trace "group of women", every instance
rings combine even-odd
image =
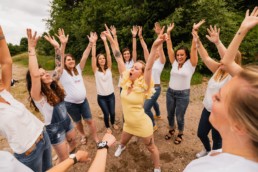
[[[167,141],[175,135],[175,116],[177,122],[178,132],[173,143],[180,144],[183,139],[185,113],[189,103],[190,87],[190,82],[198,61],[198,53],[206,66],[214,73],[209,82],[203,103],[204,107],[198,127],[198,136],[202,142],[205,149],[196,154],[197,158],[209,155],[188,165],[185,171],[205,171],[213,169],[217,171],[227,168],[228,171],[239,171],[249,169],[246,171],[258,171],[258,116],[256,103],[258,99],[257,89],[258,71],[256,67],[241,68],[241,56],[238,50],[240,44],[249,30],[258,24],[258,10],[256,6],[252,13],[247,12],[246,16],[233,40],[227,50],[219,38],[220,30],[214,26],[209,28],[207,38],[216,45],[222,60],[218,63],[210,57],[202,44],[198,35],[198,30],[205,20],[193,25],[192,34],[193,38],[190,53],[186,47],[180,47],[174,52],[170,33],[174,27],[174,22],[167,26],[167,32],[163,33],[165,28],[156,23],[154,29],[157,36],[149,52],[142,35],[142,28],[134,26],[132,30],[133,48],[132,57],[128,48],[124,49],[121,54],[115,28],[105,26],[106,30],[102,32],[100,36],[104,44],[106,54],[96,54],[96,43],[98,38],[97,34],[93,32],[88,36],[89,42],[78,65],[75,65],[75,60],[71,54],[65,54],[65,49],[69,36],[64,33],[63,29],[59,29],[58,35],[61,45],[50,34],[44,37],[54,46],[56,53],[56,69],[53,77],[46,71],[38,65],[35,48],[39,38],[36,33],[32,33],[31,29],[27,29],[28,41],[29,69],[26,77],[28,89],[32,105],[44,116],[45,130],[42,123],[36,118],[20,103],[13,98],[8,91],[10,87],[7,83],[9,82],[11,65],[11,58],[5,58],[9,52],[4,51],[0,59],[2,67],[2,88],[0,94],[1,118],[0,132],[6,136],[15,154],[16,158],[36,171],[44,171],[51,166],[51,153],[49,144],[51,143],[61,162],[76,148],[75,133],[69,114],[74,122],[82,138],[81,143],[86,144],[86,138],[81,118],[89,125],[95,142],[99,141],[87,98],[82,75],[82,71],[89,55],[92,50],[92,69],[95,75],[98,103],[104,115],[104,122],[107,132],[112,132],[110,122],[113,129],[119,129],[115,122],[115,100],[112,76],[112,62],[108,42],[109,42],[114,56],[117,62],[120,75],[121,99],[124,122],[121,140],[115,153],[116,157],[120,156],[132,136],[137,136],[142,138],[145,145],[150,152],[154,165],[154,172],[161,172],[159,152],[154,140],[153,133],[157,128],[151,108],[154,107],[157,119],[160,115],[157,100],[160,93],[160,76],[166,60],[163,50],[163,43],[166,42],[169,59],[172,67],[170,75],[169,87],[166,94],[167,102],[167,114],[169,130],[165,137]],[[136,60],[137,55],[136,48],[136,40],[137,32],[142,46],[146,63],[140,60]],[[212,129],[213,145],[211,149],[208,133]],[[33,154],[36,163],[26,158]],[[1,46],[6,46],[4,39],[0,39]],[[32,146],[37,146],[37,153],[32,151]],[[208,153],[212,150],[222,149],[222,151]],[[8,121],[13,120],[11,127]],[[63,87],[58,84],[59,79]],[[42,145],[38,149],[38,143]],[[8,111],[13,112],[10,116]]]

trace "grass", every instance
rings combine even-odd
[[[38,61],[39,63],[44,69],[49,70],[53,70],[54,68],[54,56],[49,56],[37,55]],[[23,53],[13,57],[13,62],[21,64],[25,66],[26,67],[28,67],[28,55],[27,53]],[[163,86],[164,87],[168,87],[170,75],[170,72],[171,68],[164,68],[164,69],[161,75],[161,82]],[[195,72],[193,76],[191,81],[191,85],[201,84],[202,82],[203,75],[197,72]],[[92,75],[93,77],[93,72],[91,66],[91,62],[90,58],[89,58],[83,71],[83,74],[90,75]],[[118,77],[119,74],[118,71],[117,63],[114,62],[112,67],[113,77]]]

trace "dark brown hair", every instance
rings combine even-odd
[[[74,60],[76,59],[71,55],[73,54],[66,54],[64,58],[64,69],[72,76],[73,76],[71,70],[69,70],[65,64],[66,60],[68,56],[72,58]],[[78,76],[78,71],[75,66],[72,70],[76,76],[77,74]]]
[[[100,53],[100,54],[97,55],[96,60],[96,64],[98,68],[98,69],[100,72],[104,72],[100,66],[100,64],[98,62],[99,57],[102,55],[103,55],[106,61],[104,66],[104,70],[108,69],[107,60],[106,56],[105,55]]]

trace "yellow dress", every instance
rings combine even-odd
[[[122,106],[124,117],[125,123],[124,121],[123,131],[124,131],[130,134],[141,137],[147,137],[152,135],[153,133],[153,126],[152,122],[150,118],[147,114],[145,114],[143,106],[144,104],[145,99],[150,98],[155,91],[153,82],[151,82],[151,88],[147,90],[148,86],[145,84],[143,76],[134,81],[134,85],[132,90],[128,95],[128,88],[131,87],[131,81],[129,78],[129,71],[125,71],[123,74],[122,80],[120,84],[122,88],[121,96]]]

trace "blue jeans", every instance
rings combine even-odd
[[[213,146],[212,150],[221,149],[222,145],[222,139],[218,131],[213,127],[209,121],[210,112],[205,108],[204,108],[202,112],[198,128],[198,134],[197,134],[204,146],[206,150],[207,151],[211,151],[211,147],[209,137],[208,139],[208,134],[210,131],[211,129],[212,133]]]
[[[156,91],[150,99],[145,100],[144,107],[145,113],[151,118],[153,125],[154,126],[155,126],[155,122],[153,114],[151,110],[151,109],[153,106],[155,110],[157,115],[159,116],[160,115],[159,106],[157,102],[158,97],[160,96],[161,88],[160,86],[156,87],[155,86],[155,91]],[[158,110],[158,114],[157,112]]]
[[[179,131],[183,132],[184,128],[184,119],[185,113],[189,103],[190,89],[182,90],[174,90],[170,88],[169,87],[166,94],[166,98],[167,114],[169,116],[167,116],[170,128],[172,129],[173,128],[174,130],[174,119],[176,115],[177,122]]]
[[[69,102],[65,102],[65,103],[67,110],[67,111],[75,123],[79,122],[79,120],[80,122],[82,117],[85,120],[90,120],[92,117],[90,108],[87,98],[85,98],[85,99],[82,103],[78,104]]]
[[[111,124],[113,125],[115,121],[115,96],[113,92],[112,94],[111,94],[107,96],[105,96],[97,95],[97,100],[100,107],[104,115],[104,121],[106,128],[107,128],[111,127],[109,125],[109,117],[110,115]]]
[[[35,149],[27,156],[26,157],[25,153],[21,154],[18,154],[14,153],[14,156],[22,163],[30,168],[34,171],[39,172],[44,172],[51,168],[52,166],[52,156],[50,140],[48,135],[46,131],[43,131],[43,139],[39,142],[37,143]]]

